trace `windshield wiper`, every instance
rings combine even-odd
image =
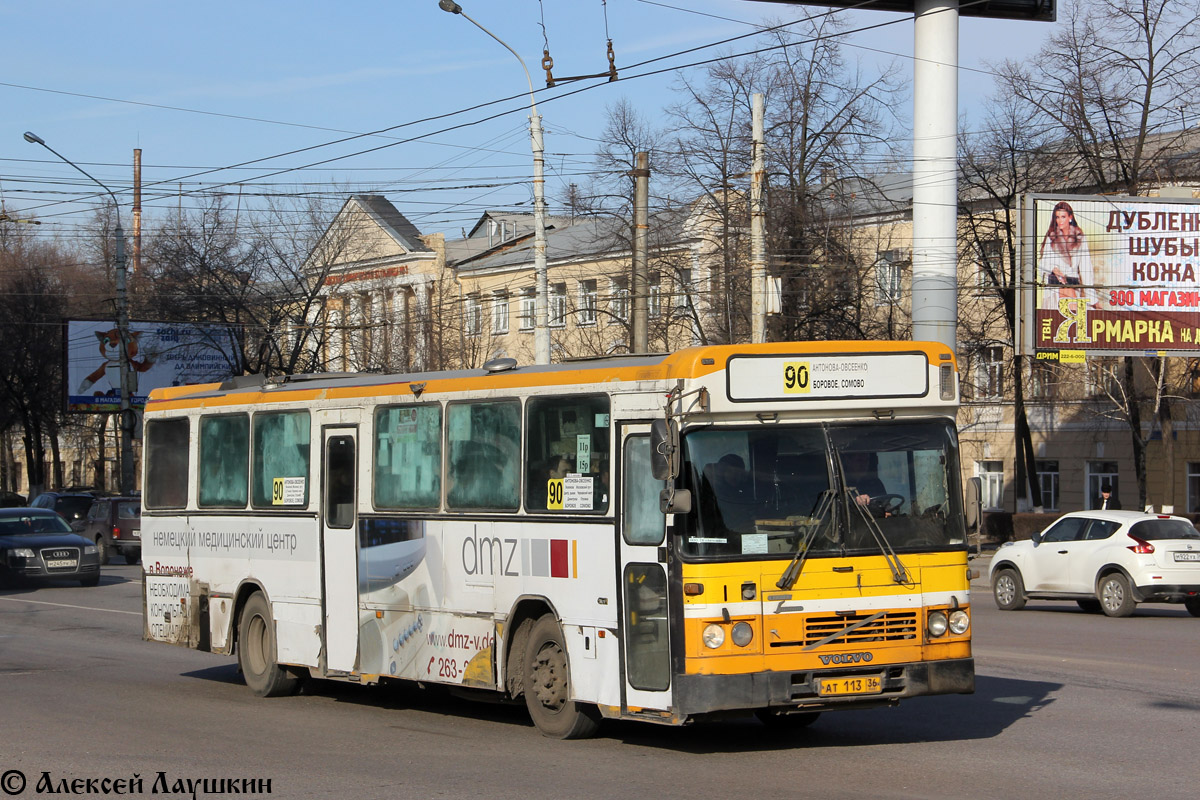
[[[833,506],[834,493],[830,490],[825,490],[821,494],[808,522],[799,527],[803,531],[797,541],[797,550],[792,560],[775,585],[782,590],[789,590],[798,578],[803,564],[817,531],[825,520]]]
[[[907,570],[890,544],[887,540],[875,519],[865,504],[859,503],[857,499],[859,492],[847,489],[844,490],[850,505],[854,507],[862,518],[888,563],[894,582],[903,585],[907,585],[911,583]]]

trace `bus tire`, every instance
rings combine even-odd
[[[524,697],[531,718],[540,732],[548,738],[567,739],[588,738],[598,731],[600,717],[597,709],[589,704],[579,703],[570,699],[571,682],[564,638],[555,617],[550,613],[538,619],[532,627],[526,646],[524,662]]]
[[[240,615],[238,633],[238,665],[246,684],[257,696],[266,697],[284,696],[294,693],[299,685],[298,679],[278,665],[274,625],[269,604],[261,592],[256,592],[247,599]]]

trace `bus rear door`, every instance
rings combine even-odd
[[[323,579],[324,650],[326,670],[332,672],[350,672],[354,670],[357,655],[358,613],[358,539],[356,509],[356,429],[351,427],[324,427],[323,432],[323,470],[324,482],[321,516]]]

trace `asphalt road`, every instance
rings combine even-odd
[[[257,699],[244,687],[230,658],[140,641],[140,578],[134,567],[108,566],[100,587],[54,586],[0,591],[0,794],[32,799],[45,772],[61,796],[71,780],[93,779],[94,794],[103,794],[101,780],[142,778],[142,794],[188,795],[174,790],[190,779],[270,779],[270,797],[293,798],[621,798],[799,797],[830,798],[1051,798],[1057,800],[1140,797],[1193,799],[1200,791],[1196,738],[1200,723],[1200,623],[1178,606],[1143,606],[1127,620],[1087,614],[1070,604],[1033,603],[1022,612],[999,613],[981,580],[973,596],[977,690],[974,695],[914,699],[896,708],[823,715],[810,729],[788,735],[774,734],[752,720],[673,728],[608,722],[597,739],[573,742],[550,741],[537,734],[520,706],[472,702],[414,688],[318,684],[300,697]]]

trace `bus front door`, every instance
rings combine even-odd
[[[619,519],[620,551],[620,584],[624,711],[636,713],[641,710],[666,711],[671,709],[671,663],[666,564],[662,555],[665,551],[665,518],[659,507],[659,494],[663,482],[654,480],[651,471],[649,425],[634,425],[622,427],[621,500]]]
[[[329,672],[350,672],[354,670],[357,653],[358,615],[358,541],[356,509],[356,429],[326,427],[323,432],[323,467],[322,526],[323,598],[325,668]]]

